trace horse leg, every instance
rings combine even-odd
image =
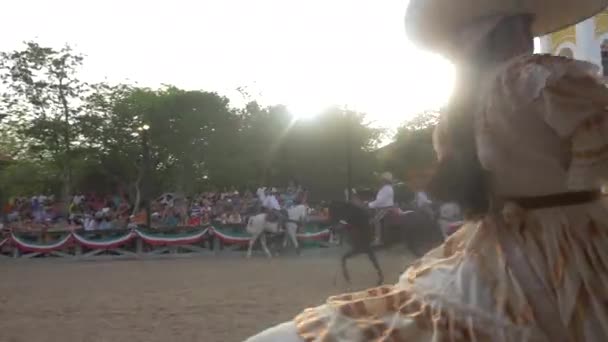
[[[368,257],[372,263],[378,275],[378,287],[380,284],[381,286],[384,281],[383,273],[380,266],[375,254],[375,253],[370,247],[367,252]]]
[[[297,255],[301,254],[300,253],[299,244],[297,238],[297,228],[298,230],[297,224],[295,228],[296,229],[291,229],[288,231],[289,237],[291,240],[296,250]]]
[[[287,231],[285,235],[284,234],[283,243],[283,248],[284,250],[287,246],[288,238],[287,234],[288,236]]]
[[[351,249],[351,250],[347,252],[342,256],[341,263],[342,270],[345,281],[349,284],[351,283],[350,277],[347,268],[347,262],[348,261],[346,260],[359,253]]]
[[[249,241],[249,245],[247,254],[247,258],[251,258],[252,251],[253,245],[254,247],[255,242],[259,236],[259,234],[251,237]]]
[[[272,258],[272,255],[269,250],[267,246],[266,239],[266,235],[264,234],[262,234],[261,238],[260,238],[262,246],[264,250],[268,257],[268,258]]]

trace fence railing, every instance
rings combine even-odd
[[[198,227],[180,227],[121,229],[114,229],[87,231],[80,229],[73,230],[65,229],[51,229],[44,231],[21,231],[17,229],[10,231],[4,231],[0,237],[0,256],[18,258],[49,257],[77,258],[110,257],[142,257],[165,254],[214,254],[225,249],[232,250],[240,249],[249,243],[250,236],[245,230],[243,225],[225,225],[215,224]],[[305,245],[317,245],[325,243],[329,239],[330,233],[328,227],[317,223],[310,223],[299,229],[297,236],[299,242]]]

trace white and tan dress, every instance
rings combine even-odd
[[[548,341],[536,322],[530,303],[506,263],[503,251],[487,221],[468,223],[441,246],[432,251],[405,271],[397,284],[329,298],[324,305],[305,310],[291,322],[252,338],[253,341]],[[490,78],[490,87],[481,110],[475,118],[477,147],[482,164],[493,176],[497,192],[505,198],[539,196],[599,188],[601,180],[608,174],[608,91],[595,77],[597,70],[593,65],[560,57],[541,55],[515,57]],[[550,285],[562,321],[575,341],[608,341],[608,210],[601,199],[589,203],[525,211],[513,203],[507,203],[503,211],[509,229],[514,229],[519,243],[530,260],[536,274]]]

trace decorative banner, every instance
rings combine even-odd
[[[329,238],[330,234],[330,230],[328,229],[324,229],[324,230],[317,232],[309,232],[299,233],[296,235],[299,241],[300,240],[324,240]]]
[[[224,231],[223,232],[221,228],[211,227],[212,233],[225,243],[230,244],[247,244],[252,236],[247,233],[243,233],[231,234]],[[324,230],[316,232],[306,232],[296,234],[298,240],[308,241],[315,240],[313,241],[325,240],[329,238],[330,234],[329,228]]]
[[[186,245],[198,243],[209,235],[214,235],[227,244],[240,244],[244,245],[248,243],[251,236],[243,230],[233,231],[230,232],[226,229],[210,226],[200,231],[177,234],[173,233],[166,234],[147,232],[137,229],[129,232],[122,236],[107,238],[93,239],[80,235],[75,232],[71,232],[58,240],[50,243],[43,243],[31,242],[19,237],[12,233],[10,237],[0,240],[0,247],[8,243],[13,243],[20,251],[25,252],[50,253],[55,251],[59,251],[69,246],[74,242],[82,246],[92,249],[102,249],[106,250],[119,247],[124,245],[139,237],[148,244],[155,246]],[[328,228],[317,232],[304,232],[296,234],[299,241],[316,241],[327,240],[331,234]]]
[[[200,241],[205,238],[209,231],[209,227],[199,232],[183,234],[177,234],[174,236],[168,236],[163,234],[147,233],[140,230],[136,228],[135,232],[143,241],[151,245],[157,246],[180,245],[187,245],[196,243]]]
[[[210,227],[211,232],[223,242],[227,244],[247,244],[249,241],[251,237],[248,233],[236,235],[234,235],[223,232],[219,229],[215,227]]]
[[[79,244],[88,248],[95,249],[110,249],[119,247],[129,242],[138,235],[134,232],[130,232],[123,236],[116,237],[112,238],[98,239],[89,239],[79,235],[74,232],[72,234],[74,238]]]
[[[36,243],[28,242],[19,238],[15,234],[11,234],[11,239],[12,241],[20,251],[25,252],[49,253],[51,252],[60,250],[64,248],[71,242],[73,238],[72,234],[68,234],[64,237],[58,241],[48,244],[40,244]]]

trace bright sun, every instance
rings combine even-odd
[[[311,106],[301,106],[303,107],[298,106],[298,107],[291,105],[290,105],[286,108],[288,108],[290,113],[293,117],[293,119],[298,121],[303,120],[309,120],[313,118],[319,114],[320,110]]]
[[[309,0],[295,4],[291,1],[269,0],[207,0],[197,2],[178,0],[179,6],[151,6],[145,16],[139,15],[140,7],[137,1],[106,0],[93,11],[76,0],[30,0],[26,1],[4,1],[6,11],[16,13],[27,12],[33,23],[9,35],[0,36],[0,51],[10,51],[23,41],[38,37],[41,43],[58,48],[67,42],[86,55],[83,76],[87,82],[106,81],[113,83],[136,81],[139,86],[155,88],[167,83],[186,89],[203,89],[228,95],[237,104],[243,94],[234,91],[238,86],[253,84],[250,98],[268,105],[285,104],[296,120],[312,120],[330,106],[344,106],[368,114],[365,121],[377,127],[393,129],[424,110],[436,109],[446,102],[451,90],[454,71],[448,62],[417,47],[408,42],[403,21],[407,0],[376,1],[370,0]],[[9,16],[0,22],[0,31],[8,31],[20,24],[20,18]],[[107,27],[104,21],[108,16],[133,23],[128,27]],[[140,37],[140,44],[133,44],[131,30],[147,32]],[[82,29],[72,31],[73,20],[55,20],[66,16],[75,19]],[[166,25],[157,25],[168,18],[178,18]],[[63,8],[71,8],[74,12],[66,13]],[[191,44],[202,40],[206,44]]]

